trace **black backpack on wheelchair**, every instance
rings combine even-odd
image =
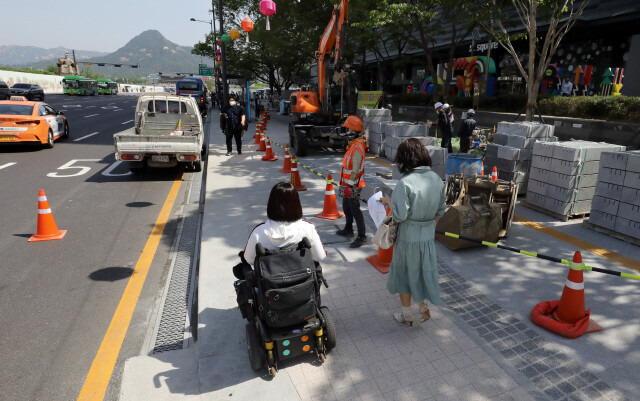
[[[267,250],[261,244],[256,244],[256,257],[253,271],[248,264],[234,267],[234,274],[239,277],[244,276],[244,280],[239,280],[234,283],[238,304],[243,315],[249,322],[246,327],[247,342],[252,368],[256,370],[262,369],[265,359],[271,374],[275,376],[278,360],[314,352],[322,362],[326,353],[335,346],[335,326],[328,308],[321,306],[320,291],[321,282],[328,287],[323,277],[320,265],[313,261],[309,239],[305,238],[299,244],[284,249],[274,250]]]

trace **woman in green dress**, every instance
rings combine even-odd
[[[395,162],[404,176],[395,187],[391,198],[381,198],[381,203],[391,207],[393,219],[399,224],[387,283],[387,287],[391,294],[399,293],[402,308],[401,312],[394,313],[394,318],[399,322],[413,326],[414,318],[411,306],[411,300],[417,301],[420,314],[418,318],[421,323],[430,319],[430,312],[426,304],[427,300],[434,304],[441,304],[437,266],[435,240],[435,228],[437,220],[445,213],[445,186],[439,176],[431,170],[431,159],[424,145],[418,139],[412,138],[400,144],[397,151]]]

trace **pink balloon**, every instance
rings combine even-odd
[[[271,0],[261,0],[260,5],[260,9],[261,13],[262,13],[268,17],[276,13],[276,3]]]

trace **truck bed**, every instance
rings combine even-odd
[[[173,154],[184,153],[200,153],[201,144],[197,135],[191,136],[176,136],[140,135],[136,135],[132,132],[131,134],[124,133],[114,135],[114,140],[117,158],[120,153],[153,153],[158,154],[169,153]]]

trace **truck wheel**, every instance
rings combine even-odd
[[[306,137],[306,130],[296,130],[295,133],[294,139],[296,155],[302,157],[308,155],[308,141]]]
[[[201,172],[202,170],[202,160],[194,162],[193,161],[192,167],[194,172]]]

